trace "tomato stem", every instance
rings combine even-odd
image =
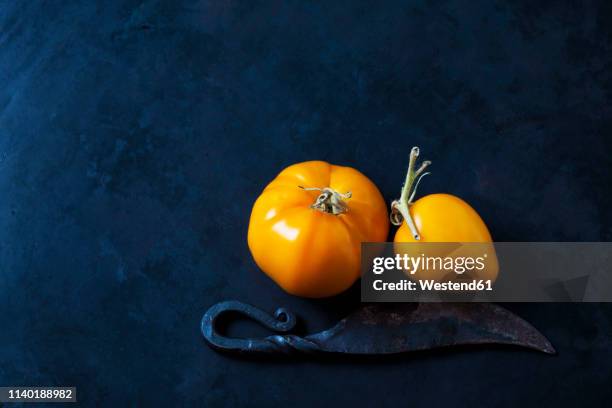
[[[420,240],[420,236],[413,219],[410,213],[409,208],[412,204],[415,196],[417,188],[422,178],[430,173],[424,170],[432,163],[429,161],[423,161],[415,171],[417,159],[420,153],[419,148],[415,146],[411,149],[408,169],[405,181],[401,191],[401,195],[399,199],[392,202],[390,220],[395,225],[401,225],[404,219],[415,240]]]
[[[335,215],[339,215],[348,211],[348,207],[344,200],[351,198],[352,194],[350,191],[344,194],[340,193],[329,187],[323,188],[297,186],[306,191],[320,191],[321,193],[310,207],[319,211]]]

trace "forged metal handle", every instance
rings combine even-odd
[[[260,338],[231,338],[220,335],[216,330],[217,320],[223,315],[229,313],[239,313],[256,321],[265,327],[277,333],[288,333],[296,326],[296,318],[294,314],[284,308],[278,308],[273,316],[251,305],[237,301],[224,301],[211,306],[203,317],[201,323],[201,331],[207,343],[216,350],[247,354],[258,354],[304,352],[310,352],[320,350],[317,345],[301,337],[287,334],[283,335],[278,334]]]

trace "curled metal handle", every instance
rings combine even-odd
[[[224,301],[211,306],[203,317],[201,323],[201,331],[207,343],[215,349],[223,351],[252,354],[263,353],[275,353],[284,352],[288,353],[298,351],[306,352],[318,349],[317,345],[301,337],[293,335],[273,335],[262,338],[231,338],[220,335],[216,330],[216,322],[222,315],[232,312],[244,315],[256,321],[269,329],[279,333],[288,333],[296,326],[296,318],[294,314],[284,308],[278,308],[273,316],[251,305],[236,301]]]

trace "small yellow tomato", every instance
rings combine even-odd
[[[255,203],[251,214],[248,232],[248,245],[256,263],[263,271],[288,293],[299,296],[317,298],[335,295],[349,288],[360,276],[361,242],[378,242],[386,240],[389,225],[387,208],[384,199],[378,189],[366,176],[353,168],[333,165],[322,161],[309,161],[288,166],[266,187]]]
[[[431,194],[417,200],[409,206],[409,210],[420,237],[418,241],[414,237],[406,222],[402,223],[395,235],[394,242],[490,242],[492,239],[488,229],[481,217],[471,206],[461,199],[455,196],[447,194]]]
[[[421,178],[428,173],[423,172],[431,164],[427,160],[416,170],[416,159],[419,154],[418,148],[412,148],[409,167],[401,198],[392,203],[392,221],[399,226],[394,238],[394,243],[423,243],[423,245],[402,246],[395,244],[395,251],[401,254],[407,253],[413,257],[424,253],[429,256],[476,258],[482,256],[486,259],[486,267],[482,270],[473,272],[460,278],[474,278],[496,280],[499,267],[490,232],[479,214],[467,203],[454,195],[446,194],[431,194],[414,201],[415,191]],[[451,277],[459,277],[442,271],[421,270],[412,275],[416,279],[427,278],[439,281]],[[449,245],[426,245],[433,242],[442,243],[458,243],[465,244],[454,247]],[[481,245],[472,245],[468,243],[481,243]]]

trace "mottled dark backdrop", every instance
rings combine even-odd
[[[256,269],[246,246],[246,230],[250,207],[264,185],[285,165],[314,158],[357,167],[373,179],[388,200],[398,195],[411,146],[420,145],[435,173],[423,182],[421,193],[448,192],[461,196],[479,210],[497,241],[612,240],[612,3],[608,1],[391,1],[387,2],[235,1],[1,1],[0,6],[0,385],[77,385],[81,402],[99,405],[173,403],[216,405],[333,405],[433,406],[447,404],[519,406],[601,405],[612,397],[612,305],[510,305],[541,329],[560,351],[556,358],[518,350],[496,349],[433,353],[377,362],[368,360],[272,362],[243,361],[216,354],[205,345],[197,329],[201,315],[212,303],[234,297],[270,310],[285,304],[307,319],[307,332],[324,328],[358,304],[358,290],[325,302],[288,297]],[[233,327],[243,335],[249,327]]]

